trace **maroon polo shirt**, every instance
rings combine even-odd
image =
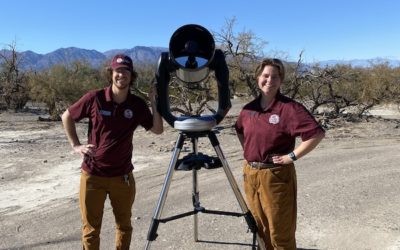
[[[244,135],[244,159],[250,162],[261,162],[268,163],[272,161],[271,157],[276,154],[280,155],[289,153],[295,149],[296,136],[305,141],[312,138],[321,133],[325,132],[315,119],[303,105],[293,100],[278,93],[272,104],[265,111],[261,107],[260,100],[261,96],[252,101],[244,106],[235,124],[235,128],[238,134]]]
[[[77,122],[84,118],[89,118],[88,135],[88,144],[95,145],[94,155],[91,157],[85,156],[81,168],[93,175],[109,177],[123,175],[128,173],[133,170],[133,165],[131,161],[132,155],[132,145],[133,133],[139,124],[147,130],[153,126],[152,114],[144,101],[140,98],[132,94],[128,94],[127,100],[120,104],[113,102],[111,86],[103,89],[91,91],[86,94],[78,101],[69,107],[68,109],[73,119]]]

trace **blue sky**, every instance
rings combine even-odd
[[[199,24],[212,31],[220,31],[229,19],[236,17],[235,31],[251,30],[255,35],[268,43],[265,49],[266,53],[279,52],[288,59],[296,60],[300,52],[304,50],[303,57],[306,62],[334,59],[334,60],[369,59],[378,57],[400,60],[400,0],[283,0],[279,1],[257,0],[220,0],[182,1],[178,0],[162,1],[115,1],[93,0],[14,0],[16,1],[1,1],[0,30],[0,48],[4,48],[15,41],[18,51],[32,50],[37,53],[46,54],[59,48],[74,47],[97,50],[103,52],[112,49],[132,48],[139,45],[168,47],[169,40],[174,31],[183,25],[191,23]]]

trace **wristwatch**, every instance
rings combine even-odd
[[[297,158],[294,152],[293,151],[289,153],[288,156],[294,161],[298,160],[297,159]]]

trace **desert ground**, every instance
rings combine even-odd
[[[371,111],[372,116],[365,120],[352,122],[342,120],[332,121],[325,138],[313,152],[296,162],[298,185],[298,210],[297,243],[299,249],[379,249],[400,249],[400,114],[397,107],[380,107]],[[38,111],[14,113],[0,111],[0,249],[81,249],[80,232],[81,224],[78,203],[78,192],[81,158],[71,151],[60,122],[48,122],[38,121],[38,117],[44,115]],[[134,134],[134,160],[137,193],[133,209],[133,237],[131,249],[144,249],[154,209],[159,197],[178,132],[166,124],[164,134],[157,136],[140,129]],[[243,217],[237,217],[199,213],[198,242],[193,241],[193,215],[159,225],[157,239],[151,242],[151,249],[251,249],[252,236]],[[198,170],[198,183],[201,205],[211,210],[242,212],[223,169]],[[238,186],[242,191],[242,151],[232,126],[241,106],[239,101],[218,126],[217,137]],[[175,170],[162,214],[162,218],[194,210],[191,200],[192,184],[192,172]],[[101,235],[101,249],[114,249],[114,226],[112,210],[107,199]],[[207,138],[199,138],[198,151],[210,155],[216,155]],[[87,124],[83,122],[77,126],[81,138],[85,138]],[[191,151],[191,145],[188,141],[183,148],[182,156]]]

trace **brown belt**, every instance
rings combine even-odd
[[[280,165],[277,165],[273,163],[269,163],[255,162],[248,162],[249,166],[255,169],[266,169],[278,167]]]

